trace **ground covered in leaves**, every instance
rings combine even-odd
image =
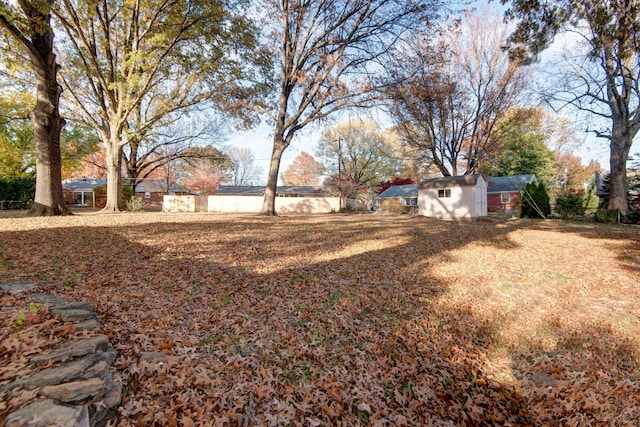
[[[204,214],[141,213],[109,215],[83,214],[62,218],[0,218],[0,282],[30,280],[42,290],[74,300],[92,300],[109,337],[119,353],[116,363],[125,389],[118,426],[239,426],[566,425],[627,425],[640,419],[640,228],[552,221],[494,221],[445,222],[419,217],[374,214],[265,217]],[[28,357],[74,333],[40,310],[28,306],[26,297],[1,293],[0,383],[16,377]],[[0,422],[13,407],[34,396],[3,393],[0,405]],[[149,351],[167,355],[157,360],[139,357]]]

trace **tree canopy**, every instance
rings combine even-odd
[[[440,36],[429,39],[417,39],[397,51],[395,60],[389,67],[389,82],[386,91],[390,104],[389,112],[397,124],[397,129],[407,144],[415,148],[424,161],[434,165],[445,176],[477,173],[480,168],[484,150],[495,124],[524,94],[527,84],[527,70],[510,61],[506,53],[502,49],[508,34],[508,28],[497,16],[485,11],[480,15],[465,14],[462,20],[442,30]]]
[[[392,179],[402,170],[401,160],[395,157],[393,140],[395,136],[380,129],[378,125],[371,121],[363,118],[354,118],[340,123],[332,129],[328,129],[324,132],[318,144],[317,155],[322,159],[325,169],[330,177],[346,180],[356,187],[361,187],[374,191],[381,182]]]
[[[105,147],[108,173],[107,211],[120,210],[122,203],[119,188],[124,146],[130,145],[130,158],[136,158],[141,143],[153,144],[158,129],[167,129],[200,106],[217,107],[224,105],[229,112],[242,108],[251,97],[246,94],[254,88],[245,84],[246,71],[257,55],[251,54],[256,42],[254,28],[244,15],[242,2],[228,1],[181,0],[169,2],[150,0],[131,2],[120,0],[107,0],[92,2],[62,0],[54,10],[58,21],[65,32],[64,55],[66,67],[63,80],[68,95],[66,99],[75,107],[68,112],[98,131]]]
[[[293,161],[289,167],[282,173],[282,181],[284,185],[305,186],[317,186],[324,168],[313,156],[306,152],[302,151]]]
[[[492,133],[486,152],[487,157],[484,163],[483,173],[489,176],[505,176],[527,174],[535,174],[539,181],[549,183],[554,175],[554,154],[548,147],[546,143],[549,137],[545,132],[543,120],[545,114],[543,110],[535,108],[524,108],[522,109],[511,109],[505,116],[498,120]]]
[[[383,58],[396,43],[411,29],[426,28],[441,10],[438,0],[319,0],[315,1],[287,0],[279,1],[263,0],[264,15],[269,17],[265,24],[265,36],[274,55],[274,72],[278,80],[273,82],[273,100],[269,103],[274,107],[266,109],[265,113],[274,125],[273,146],[262,212],[268,215],[275,215],[275,192],[282,154],[289,146],[297,132],[309,124],[322,120],[337,112],[354,107],[370,106],[374,103],[375,81]]]
[[[553,81],[553,94],[548,101],[560,106],[569,105],[590,115],[588,130],[609,142],[611,181],[609,208],[626,212],[628,208],[626,197],[626,165],[631,147],[640,127],[640,95],[638,88],[640,81],[640,8],[637,2],[624,0],[599,1],[595,0],[559,0],[540,2],[533,2],[525,0],[502,0],[511,5],[506,16],[518,21],[518,26],[509,38],[510,53],[514,59],[524,62],[534,62],[541,52],[549,46],[559,33],[569,33],[579,40],[563,66],[568,70],[561,81]],[[603,120],[604,126],[593,126],[594,121]]]

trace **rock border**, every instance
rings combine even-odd
[[[39,399],[28,404],[9,414],[5,421],[7,427],[20,426],[31,426],[36,427],[54,425],[66,427],[101,427],[117,419],[117,407],[121,404],[122,392],[122,383],[113,379],[115,371],[113,366],[117,353],[105,335],[97,335],[91,337],[64,342],[45,353],[36,355],[29,360],[30,365],[47,367],[32,375],[0,386],[4,390],[20,387],[35,392]],[[33,303],[49,305],[49,312],[61,321],[72,324],[76,330],[100,330],[103,326],[99,323],[93,302],[70,302],[66,299],[52,294],[36,293],[33,297]],[[12,282],[0,285],[0,289],[14,294],[33,291],[37,288],[31,283],[23,282]]]

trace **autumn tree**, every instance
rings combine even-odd
[[[227,182],[233,185],[250,185],[259,182],[262,171],[261,167],[257,163],[253,151],[247,147],[234,147],[226,151],[231,163],[231,169]]]
[[[597,160],[590,160],[588,164],[584,165],[581,158],[569,152],[555,151],[555,174],[554,181],[557,187],[553,189],[556,194],[582,193],[589,184],[595,180],[595,173],[601,170],[601,166]]]
[[[70,113],[97,130],[106,150],[108,181],[106,212],[122,209],[121,176],[124,146],[129,146],[130,159],[137,158],[137,150],[143,142],[153,144],[154,132],[165,129],[202,106],[218,108],[224,105],[228,112],[240,109],[253,92],[245,83],[246,71],[258,55],[249,54],[255,44],[254,29],[244,16],[243,3],[225,0],[165,1],[148,0],[132,2],[121,0],[102,0],[94,2],[75,0],[60,0],[60,6],[54,9],[56,17],[65,34],[65,63],[69,65],[62,77],[72,108]],[[175,153],[175,146],[145,152]]]
[[[382,182],[393,178],[398,174],[400,167],[400,162],[395,156],[394,147],[392,143],[393,135],[381,130],[374,122],[361,118],[356,118],[340,123],[334,127],[323,132],[317,147],[317,154],[322,160],[328,175],[334,177],[338,180],[347,180],[357,188],[362,187],[373,190]]]
[[[308,125],[326,118],[334,113],[351,107],[372,105],[373,76],[379,72],[379,63],[392,46],[400,40],[406,32],[419,26],[424,28],[439,11],[439,0],[321,0],[313,1],[291,0],[263,0],[263,15],[270,18],[265,24],[265,34],[275,55],[274,63],[275,73],[279,80],[274,85],[275,98],[265,113],[274,124],[272,151],[262,212],[267,215],[275,215],[275,197],[281,159],[284,151],[289,147],[296,133]]]
[[[324,167],[311,155],[306,152],[302,151],[293,161],[289,167],[285,171],[282,175],[282,181],[284,185],[303,186],[317,186]]]
[[[628,212],[626,164],[633,141],[640,128],[640,94],[637,89],[640,82],[639,52],[640,20],[640,8],[636,1],[620,0],[603,1],[589,0],[558,0],[542,2],[532,2],[525,0],[502,0],[511,4],[506,16],[518,21],[518,26],[510,37],[510,52],[515,59],[526,62],[535,61],[559,34],[570,34],[580,40],[572,48],[564,65],[567,70],[562,79],[554,79],[552,92],[548,98],[549,102],[556,106],[570,105],[590,116],[588,129],[598,137],[609,140],[611,182],[608,208]],[[594,120],[601,120],[605,125],[601,128],[593,125]]]
[[[483,9],[481,14],[466,13],[460,23],[456,23],[440,32],[439,36],[431,39],[416,39],[397,51],[395,61],[388,66],[390,82],[386,91],[390,103],[389,112],[397,124],[397,129],[407,144],[415,148],[424,161],[435,165],[443,176],[451,176],[478,173],[484,150],[497,120],[522,98],[527,85],[527,70],[511,62],[502,47],[508,35],[508,27],[500,21],[500,17]]]
[[[51,24],[51,10],[55,0],[20,0],[16,2],[1,0],[0,5],[0,29],[27,54],[35,78],[36,96],[35,106],[28,116],[34,129],[36,158],[36,185],[34,201],[29,214],[36,216],[45,215],[63,215],[69,212],[64,200],[61,173],[60,135],[65,122],[60,113],[59,102],[62,89],[57,80],[59,67],[53,48],[54,33]]]
[[[221,181],[221,176],[219,171],[207,168],[205,163],[203,168],[196,169],[191,177],[185,181],[185,186],[189,189],[197,192],[201,195],[207,195],[214,194],[219,186]]]

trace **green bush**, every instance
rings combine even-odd
[[[543,183],[538,184],[534,183],[529,183],[525,188],[521,200],[521,217],[526,218],[541,218],[541,213],[545,216],[549,215],[551,211],[549,196]]]
[[[4,208],[15,209],[26,209],[30,207],[35,196],[35,177],[0,177],[0,200],[9,201]]]
[[[624,222],[631,224],[640,224],[640,210],[629,210],[629,212],[625,215],[624,220]]]
[[[585,211],[583,204],[583,198],[579,195],[574,193],[570,193],[565,197],[557,199],[557,204],[556,208],[558,213],[564,218],[565,218],[577,215],[584,215]]]
[[[618,221],[619,211],[617,210],[601,209],[597,209],[595,216],[595,221],[602,223],[617,223]]]

